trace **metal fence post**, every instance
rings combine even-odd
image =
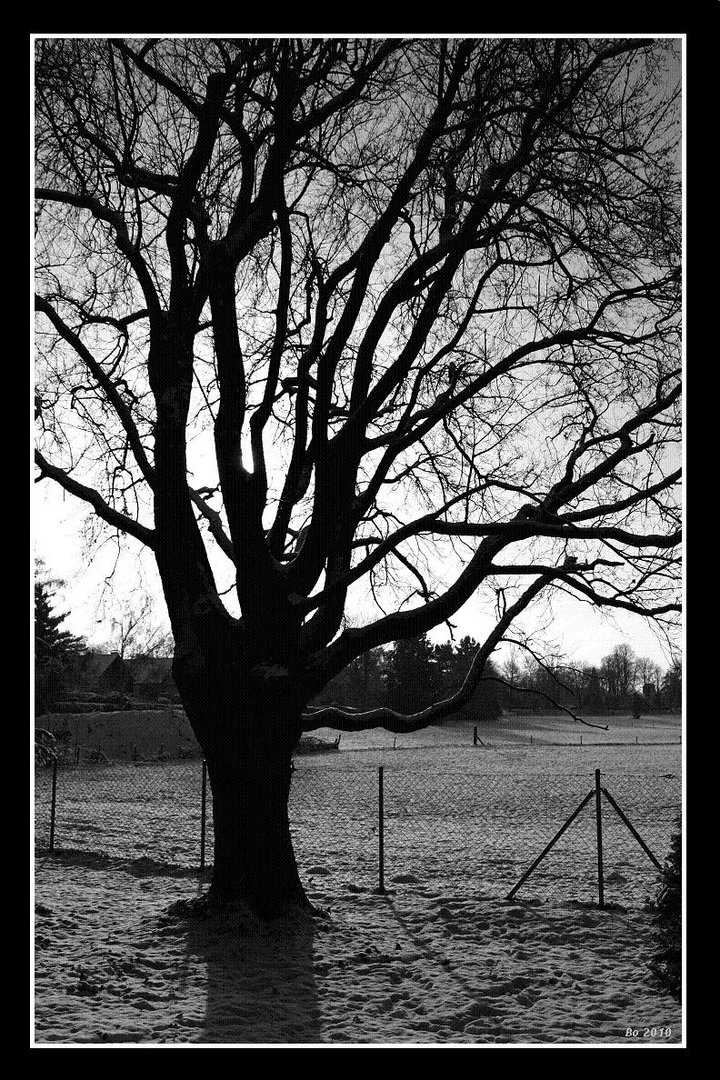
[[[200,873],[204,871],[205,865],[206,827],[207,778],[207,767],[206,760],[202,759],[202,780],[201,803],[201,842],[200,865]]]
[[[57,772],[57,758],[55,757],[52,764],[52,778],[51,801],[50,829],[49,848],[51,854],[54,850],[54,840],[55,828],[56,806]]]
[[[378,830],[379,842],[379,880],[378,893],[385,893],[384,878],[384,770],[383,766],[379,766],[378,774],[379,820]]]
[[[600,770],[596,768],[595,773],[596,828],[597,840],[598,889],[599,903],[599,908],[604,908],[604,887],[603,864],[602,827],[601,799]]]
[[[530,876],[591,799],[594,793],[591,789],[572,814],[561,827],[513,888],[506,896],[506,900],[510,900]]]

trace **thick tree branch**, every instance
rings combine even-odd
[[[531,522],[529,529],[517,521],[489,524],[437,522],[423,530],[438,535],[461,536],[495,536],[504,537],[506,541],[524,539],[531,535],[573,539],[598,540],[613,540],[636,548],[655,547],[665,549],[675,547],[681,542],[682,534],[680,529],[668,534],[655,533],[636,534],[620,527],[608,526],[594,526],[580,527],[571,523],[565,524],[562,517],[557,517],[557,524],[551,524],[540,521]]]
[[[262,433],[270,416],[277,389],[281,363],[286,343],[288,327],[288,313],[292,275],[292,239],[287,209],[285,206],[279,217],[279,225],[281,244],[281,261],[277,305],[275,315],[275,331],[268,366],[262,403],[253,415],[250,422],[251,442],[254,469],[261,475],[266,491],[266,469]]]
[[[638,490],[628,497],[616,501],[599,504],[585,510],[571,511],[563,514],[563,521],[568,522],[576,522],[619,512],[650,500],[654,496],[680,482],[682,475],[682,469],[677,469],[659,481],[644,488]]]
[[[45,187],[35,187],[35,197],[41,201],[46,200],[85,209],[91,213],[97,220],[106,222],[113,228],[115,240],[118,248],[134,271],[144,296],[151,320],[161,315],[161,304],[150,272],[141,254],[131,240],[126,223],[121,213],[111,209],[97,199],[87,194],[78,194]]]
[[[306,714],[304,720],[304,730],[310,730],[327,725],[338,730],[354,731],[380,727],[398,733],[415,731],[425,727],[454,713],[470,700],[482,677],[487,662],[506,631],[521,612],[525,610],[551,579],[550,575],[543,575],[527,588],[515,603],[506,609],[505,613],[482,645],[477,650],[461,687],[457,693],[414,714],[404,715],[394,710],[383,708],[350,714],[336,707],[321,708]]]
[[[223,528],[221,515],[211,507],[197,490],[189,488],[189,494],[192,501],[207,522],[211,534],[218,545],[231,562],[235,562],[235,556],[233,544]]]
[[[83,362],[110,404],[112,405],[126,433],[130,447],[144,477],[152,489],[154,485],[154,470],[149,461],[130,410],[112,379],[105,371],[100,363],[96,360],[77,334],[69,327],[55,310],[43,297],[35,296],[35,307],[47,317],[63,339],[71,346]]]
[[[49,478],[56,482],[67,492],[88,503],[99,517],[118,530],[134,537],[151,549],[155,549],[156,539],[154,531],[110,506],[96,490],[77,481],[68,473],[47,461],[39,450],[35,450],[35,462],[40,471],[40,479]]]

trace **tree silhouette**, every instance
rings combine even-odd
[[[36,56],[37,474],[87,503],[102,522],[154,556],[174,636],[174,681],[207,761],[214,802],[215,863],[210,902],[241,902],[264,914],[305,899],[290,840],[287,809],[292,753],[302,731],[317,727],[415,729],[455,712],[472,695],[495,648],[517,619],[561,591],[583,604],[639,613],[667,627],[677,615],[680,329],[678,106],[675,42],[625,39],[40,39]],[[447,620],[477,593],[496,616],[457,693],[408,715],[386,707],[357,712],[308,706],[332,679],[371,649],[418,637]],[[358,602],[362,615],[348,624],[345,613]]]
[[[433,674],[432,647],[425,634],[415,638],[402,639],[396,643],[389,659],[386,692],[386,705],[392,710],[396,710],[401,713],[415,713],[429,706],[433,700]]]
[[[68,612],[58,613],[55,609],[55,592],[60,583],[38,577],[34,584],[34,664],[35,686],[35,711],[39,715],[49,711],[65,687],[69,665],[87,648],[84,640],[61,628],[68,616]],[[43,573],[43,568],[38,566],[37,573]]]

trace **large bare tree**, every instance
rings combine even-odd
[[[173,677],[207,761],[214,804],[215,856],[211,901],[243,903],[266,916],[288,903],[306,903],[287,826],[292,754],[304,729],[381,726],[407,732],[448,714],[472,693],[488,659],[518,617],[560,590],[582,603],[635,612],[668,626],[678,611],[680,294],[677,42],[623,39],[40,39],[36,41],[37,474],[87,503],[107,527],[152,550],[175,640]],[[459,694],[414,716],[312,709],[312,700],[334,675],[371,648],[425,632],[449,619],[479,590],[496,618]]]

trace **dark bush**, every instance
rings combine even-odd
[[[682,975],[682,860],[680,819],[676,819],[676,828],[672,835],[670,851],[667,856],[656,896],[652,906],[654,929],[655,950],[652,962],[652,971],[661,985],[679,1000],[681,995]]]

